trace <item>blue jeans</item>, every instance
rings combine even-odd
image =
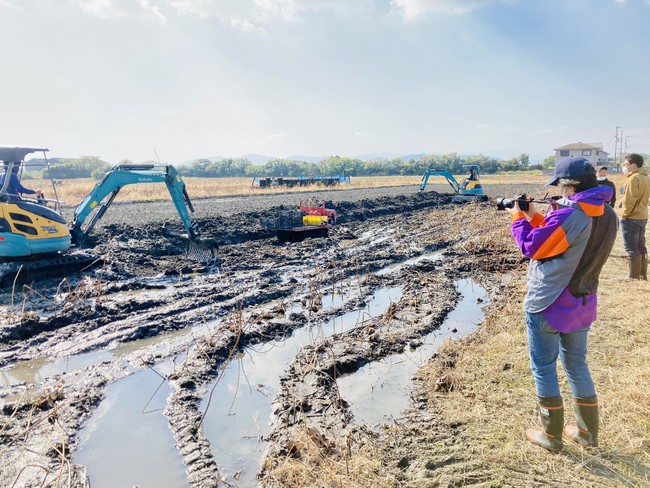
[[[624,249],[628,256],[647,255],[647,251],[645,235],[647,220],[637,219],[621,219],[621,225]]]
[[[573,396],[579,398],[588,398],[596,395],[595,389],[586,360],[588,328],[581,329],[570,333],[561,333],[556,330],[547,322],[542,313],[527,313],[526,316],[531,368],[535,383],[537,395],[541,397],[561,397],[556,368],[557,359],[559,355],[571,387]]]

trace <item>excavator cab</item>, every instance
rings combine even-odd
[[[5,172],[0,176],[0,259],[60,252],[68,249],[71,245],[71,235],[65,220],[59,212],[59,200],[51,174],[49,162],[46,156],[47,148],[15,147],[0,147],[0,158]],[[46,199],[35,190],[22,185],[21,180],[27,168],[33,169],[46,168],[51,181],[53,199]],[[25,161],[26,156],[36,152],[43,152],[43,161]]]
[[[478,165],[470,165],[466,167],[469,171],[469,174],[459,189],[466,191],[464,192],[473,191],[475,195],[477,193],[482,193],[482,189],[480,192],[477,191],[482,188],[479,177],[479,169]]]

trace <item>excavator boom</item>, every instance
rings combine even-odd
[[[102,178],[75,210],[70,230],[74,244],[81,244],[104,214],[122,188],[130,184],[153,183],[165,183],[181,220],[182,224],[190,239],[197,239],[197,225],[192,216],[194,209],[183,181],[175,168],[170,165],[157,166],[152,164],[142,165],[124,165],[116,166]],[[95,209],[96,211],[86,225],[86,221]]]

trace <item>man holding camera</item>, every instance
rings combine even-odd
[[[607,203],[612,198],[612,188],[598,185],[595,169],[589,161],[579,157],[568,157],[557,161],[553,177],[545,186],[558,186],[562,197],[553,201],[545,216],[537,212],[534,203],[528,201],[518,202],[509,210],[512,216],[511,232],[522,254],[530,259],[527,277],[527,294],[524,302],[532,373],[534,378],[543,430],[528,429],[525,433],[529,441],[556,453],[563,448],[563,431],[568,438],[585,446],[598,446],[598,403],[595,389],[586,360],[588,331],[596,316],[598,278],[615,242],[619,219]],[[576,425],[564,426],[563,404],[556,369],[558,355],[561,360],[572,390]]]

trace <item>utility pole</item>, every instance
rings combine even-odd
[[[617,125],[616,130],[615,140],[614,157],[614,162],[617,168],[620,169],[622,165],[622,160],[624,156],[623,151],[623,128]]]

